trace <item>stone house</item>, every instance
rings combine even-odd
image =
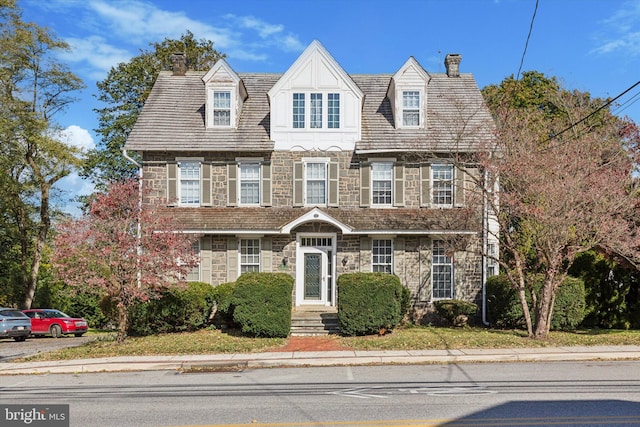
[[[181,55],[174,55],[174,72],[161,72],[124,147],[142,154],[142,180],[152,188],[151,197],[163,203],[162,212],[177,219],[182,231],[199,235],[200,266],[188,278],[216,285],[233,280],[248,271],[287,272],[295,278],[293,307],[314,306],[335,307],[337,277],[350,271],[395,273],[412,292],[412,303],[417,310],[428,309],[435,300],[458,298],[481,303],[484,280],[494,267],[482,254],[497,247],[486,237],[487,220],[474,187],[481,172],[469,159],[493,137],[493,123],[473,76],[459,73],[460,55],[446,55],[446,73],[429,73],[412,56],[393,74],[349,75],[319,43],[314,40],[284,74],[237,73],[222,59],[207,72],[186,71]],[[451,245],[451,241],[465,241],[464,251]]]

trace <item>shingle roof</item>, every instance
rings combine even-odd
[[[320,208],[323,213],[348,227],[353,234],[364,234],[384,230],[401,234],[405,232],[411,234],[430,234],[458,232],[479,232],[479,222],[474,211],[467,209],[411,209],[407,208],[393,209],[349,208],[336,209]],[[159,214],[173,217],[178,222],[177,226],[185,231],[220,234],[237,234],[240,230],[244,233],[280,234],[283,228],[314,208],[292,208],[288,207],[254,208],[250,207],[222,208],[200,208],[162,207]]]
[[[270,137],[270,108],[267,93],[282,74],[238,73],[246,88],[248,95],[240,114],[238,129],[205,129],[205,86],[201,78],[206,72],[189,72],[184,76],[173,76],[171,72],[161,72],[129,137],[125,146],[128,150],[149,151],[179,150],[184,151],[272,151],[274,144]],[[392,76],[388,74],[375,75],[351,75],[352,78],[365,94],[362,116],[362,140],[356,143],[356,152],[395,151],[427,151],[441,152],[476,150],[480,141],[492,138],[493,122],[473,77],[469,74],[462,74],[458,77],[449,77],[445,74],[432,74],[427,93],[427,125],[425,129],[395,129],[389,100],[386,96]]]

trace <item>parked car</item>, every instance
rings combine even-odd
[[[72,334],[79,337],[88,331],[88,322],[83,318],[73,318],[66,314],[58,310],[52,309],[30,309],[22,311],[31,319],[31,335],[42,335],[49,334],[55,338],[68,334]]]
[[[0,307],[0,338],[7,337],[13,338],[16,341],[24,341],[31,332],[31,322],[28,316],[27,316],[18,309]]]

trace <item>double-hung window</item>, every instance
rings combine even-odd
[[[308,127],[312,129],[320,129],[324,128],[331,129],[336,129],[340,128],[340,93],[309,93],[297,92],[293,93],[292,116],[292,127],[295,129],[303,129]],[[309,99],[309,107],[307,108],[306,100]]]
[[[231,126],[231,91],[213,91],[213,127],[227,127]]]
[[[487,248],[487,276],[489,277],[494,276],[498,274],[498,265],[497,256],[498,258],[497,243],[488,243]]]
[[[420,125],[420,91],[402,91],[402,120],[403,126],[416,127]]]
[[[187,281],[200,281],[200,262],[190,270],[187,275]],[[194,256],[200,258],[200,241],[198,240],[191,245],[191,251]]]
[[[372,271],[375,272],[392,273],[392,260],[393,248],[391,239],[372,239]]]
[[[327,200],[327,162],[305,162],[305,195],[306,205],[325,205]]]
[[[179,199],[180,205],[197,206],[200,204],[200,161],[179,161]]]
[[[371,164],[372,194],[372,205],[391,206],[393,202],[392,196],[393,180],[393,163],[389,162],[375,162]]]
[[[434,240],[432,246],[432,285],[433,299],[449,299],[453,298],[453,261],[451,257],[447,255],[446,251],[445,242],[440,240]]]
[[[432,203],[434,206],[449,207],[453,205],[454,191],[454,169],[453,165],[441,164],[435,164],[431,166],[432,176]]]
[[[239,251],[240,253],[240,273],[251,272],[260,272],[260,239],[240,239]]]
[[[241,205],[260,205],[260,163],[239,163],[239,175],[240,199],[239,201]]]

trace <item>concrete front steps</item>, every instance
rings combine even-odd
[[[335,307],[296,307],[292,313],[291,336],[318,336],[339,333],[339,327],[337,311]]]

